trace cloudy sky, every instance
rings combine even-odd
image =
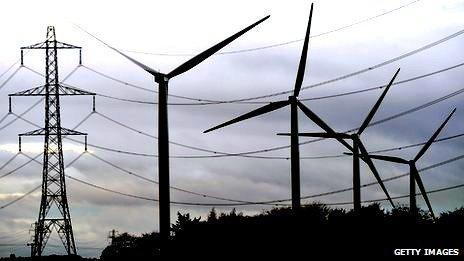
[[[152,77],[77,28],[77,24],[153,68],[168,72],[195,54],[268,14],[271,18],[223,49],[224,54],[215,55],[190,71],[170,80],[170,94],[204,100],[233,100],[287,91],[293,87],[301,49],[303,39],[311,1],[209,1],[84,1],[71,4],[60,1],[9,1],[3,5],[1,20],[3,37],[0,58],[1,85],[19,68],[18,63],[9,69],[19,58],[19,47],[44,41],[47,25],[55,25],[58,41],[83,47],[83,64],[64,82],[76,87],[119,98],[150,102],[157,101]],[[464,1],[447,0],[343,1],[327,0],[315,2],[309,54],[303,86],[309,86],[368,68],[374,69],[348,78],[304,90],[300,94],[301,99],[344,93],[385,85],[398,68],[402,69],[396,81],[406,80],[461,64],[464,58],[463,36],[459,35],[435,46],[380,67],[376,65],[420,48],[463,30]],[[89,152],[65,170],[67,175],[113,190],[149,198],[157,198],[157,185],[127,174],[132,173],[151,179],[157,179],[157,142],[149,135],[157,135],[157,105],[129,102],[97,96],[97,110],[77,130],[89,133]],[[289,150],[285,149],[251,155],[262,158],[228,157],[171,158],[171,185],[207,195],[249,201],[285,199],[290,197]],[[198,105],[178,105],[197,102],[170,96],[169,117],[170,141],[216,152],[241,153],[289,145],[289,139],[274,134],[289,131],[289,108],[284,109],[206,134],[202,131],[255,108],[261,105],[237,103]],[[137,234],[158,230],[158,206],[155,202],[131,198],[102,191],[68,178],[67,189],[76,243],[82,256],[100,256],[97,248],[106,246],[110,229]],[[464,133],[464,98],[457,93],[451,97],[422,109],[368,128],[362,138],[369,151],[401,147],[426,141],[451,109],[456,107],[457,111],[439,138]],[[351,161],[349,157],[310,159],[315,156],[339,155],[345,151],[338,143],[329,140],[301,145],[301,167],[302,196],[351,187]],[[436,74],[393,86],[373,121],[381,120],[438,99],[463,88],[461,66]],[[30,252],[24,245],[30,238],[29,230],[38,213],[41,194],[37,191],[0,211],[0,257],[13,253],[26,255]],[[379,89],[351,95],[303,102],[337,130],[344,131],[358,127],[380,94]],[[44,79],[29,69],[44,73],[44,51],[32,51],[25,54],[25,65],[0,90],[0,117],[8,113],[8,94],[41,85]],[[41,184],[41,165],[33,162],[0,180],[0,206],[6,204]],[[36,129],[32,125],[9,114],[0,124],[0,167],[17,154],[17,134]],[[462,172],[464,162],[458,160],[421,173],[427,190],[434,190],[464,183]],[[434,143],[417,165],[421,168],[461,156],[464,146],[462,137]],[[92,111],[92,97],[62,97],[62,127],[73,128]],[[462,188],[429,194],[435,212],[447,211],[463,205]],[[59,52],[60,75],[62,79],[78,65],[78,51],[65,50]],[[406,166],[375,162],[383,178],[398,176],[408,171]],[[34,157],[41,152],[43,139],[39,137],[23,138],[23,153]],[[408,194],[408,178],[399,178],[385,184],[393,197]],[[82,144],[65,139],[64,162],[69,163],[84,151]],[[185,202],[228,203],[172,190],[172,200]],[[211,206],[172,206],[172,222],[177,211],[205,217]],[[13,113],[20,114],[39,101],[38,97],[14,97]],[[208,156],[217,155],[171,144],[171,156]],[[331,203],[351,201],[351,191],[307,200]],[[43,125],[43,101],[23,116],[34,124]],[[0,170],[1,176],[29,161],[25,155],[19,155]],[[362,198],[366,200],[384,198],[378,185],[363,188]],[[390,151],[389,155],[413,158],[420,148]],[[237,206],[239,211],[249,214],[257,213],[272,206]],[[320,130],[300,113],[300,131]],[[46,253],[63,253],[59,241],[54,236]],[[144,154],[149,156],[137,156],[103,150],[91,145]],[[372,174],[362,165],[362,184],[375,181]],[[267,102],[288,98],[286,94],[252,101]],[[234,52],[287,42],[291,43],[253,51]],[[232,207],[216,207],[220,211],[230,211]],[[418,197],[418,205],[425,207],[422,197]],[[120,83],[100,75],[95,71],[114,78]],[[407,205],[407,200],[399,199],[398,203]],[[126,171],[118,170],[104,160]]]

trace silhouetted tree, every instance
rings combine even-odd
[[[217,214],[215,208],[212,208],[208,215],[207,220],[208,223],[213,223],[217,222],[218,218],[217,219]]]
[[[100,258],[102,260],[119,260],[122,258],[129,260],[130,259],[142,259],[153,257],[159,255],[159,251],[160,241],[159,233],[153,232],[149,234],[143,234],[140,237],[131,235],[127,233],[124,233],[115,237],[112,242],[112,244],[106,247],[102,252]]]
[[[179,211],[177,214],[177,219],[176,223],[172,225],[172,231],[175,237],[180,238],[182,238],[185,233],[189,231],[189,229],[194,227],[200,223],[200,218],[193,218],[192,220],[189,213],[185,214],[181,214]]]
[[[420,211],[418,216],[412,218],[408,207],[400,206],[387,211],[378,204],[371,204],[362,207],[359,213],[339,208],[332,208],[320,203],[304,205],[298,213],[287,207],[270,209],[253,216],[246,216],[234,210],[218,214],[213,207],[203,222],[199,217],[193,218],[188,214],[177,213],[177,220],[172,226],[171,255],[197,254],[225,254],[238,257],[245,253],[251,253],[265,255],[273,252],[301,254],[324,253],[328,255],[358,256],[363,255],[393,255],[394,248],[409,248],[460,247],[455,244],[462,242],[462,230],[464,219],[464,208],[443,213],[435,223],[428,212]],[[107,247],[102,254],[102,260],[111,257],[139,259],[159,253],[157,247],[159,238],[156,233],[135,237],[126,233],[119,236],[113,245]]]
[[[442,224],[450,225],[458,227],[464,227],[464,207],[460,207],[462,208],[458,208],[453,211],[442,212],[439,218],[437,223]]]

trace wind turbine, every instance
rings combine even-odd
[[[422,157],[434,141],[441,131],[446,124],[455,112],[457,108],[454,108],[449,115],[425,144],[417,154],[412,160],[407,160],[403,158],[393,156],[377,155],[370,154],[364,153],[360,156],[376,159],[397,163],[409,165],[410,171],[409,175],[410,179],[410,212],[413,217],[417,217],[418,211],[416,203],[416,182],[422,195],[433,218],[436,219],[431,205],[424,186],[418,170],[416,166],[416,162]]]
[[[167,74],[159,72],[123,53],[80,27],[79,28],[108,47],[126,58],[153,76],[155,81],[158,85],[158,148],[159,202],[159,207],[160,237],[163,245],[166,246],[170,235],[170,193],[169,188],[170,184],[169,175],[169,152],[168,117],[167,99],[168,93],[168,83],[170,79],[183,73],[191,69],[233,41],[270,17],[269,15],[247,27],[206,50],[191,58]]]
[[[232,124],[241,121],[263,114],[282,108],[290,104],[291,114],[291,133],[298,133],[298,108],[304,105],[298,100],[298,96],[301,89],[303,79],[305,71],[308,48],[308,44],[310,32],[313,8],[313,4],[311,4],[311,8],[308,23],[299,65],[295,83],[293,95],[288,97],[288,100],[283,100],[271,103],[219,125],[215,126],[203,132],[206,133]],[[291,137],[291,170],[292,204],[292,209],[299,210],[301,205],[300,202],[300,176],[299,153],[299,143],[297,134]]]
[[[327,132],[303,133],[298,133],[298,136],[328,138],[332,138],[336,139],[352,152],[353,158],[353,194],[354,212],[359,213],[361,206],[361,195],[360,172],[360,158],[368,165],[388,199],[393,208],[394,204],[389,194],[377,170],[371,159],[367,157],[360,156],[360,152],[365,155],[367,155],[367,151],[360,138],[360,136],[367,127],[377,111],[389,89],[397,76],[400,70],[398,69],[378,99],[365,119],[358,131],[352,134],[342,133],[337,133],[334,131],[325,123],[319,118],[320,123],[318,125],[322,127]],[[353,147],[345,142],[346,138],[352,140]],[[280,133],[276,135],[290,136],[294,134]],[[315,116],[312,115],[313,118],[309,117],[314,121]]]

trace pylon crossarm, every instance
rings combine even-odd
[[[81,132],[65,128],[61,128],[61,135],[81,135],[86,136],[89,134]]]
[[[90,95],[94,96],[97,94],[93,92],[91,92],[77,88],[68,86],[65,86],[60,84],[59,87],[59,95]]]
[[[26,90],[18,92],[11,94],[9,94],[10,98],[12,96],[44,96],[45,94],[45,85],[41,85],[41,86],[36,87]]]
[[[20,134],[19,133],[20,138],[22,136],[37,136],[46,135],[46,130],[45,128],[41,128],[36,130]],[[60,128],[60,132],[59,134],[64,135],[81,135],[85,136],[89,134],[85,133],[69,129],[65,128]],[[51,128],[50,127],[48,135],[58,135],[58,132],[57,133],[58,128]]]
[[[20,134],[17,135],[21,138],[23,136],[32,136],[45,135],[45,130],[46,129],[43,128],[39,129],[32,131]]]
[[[27,49],[44,49],[46,44],[46,42],[42,42],[38,43],[31,45],[19,48],[22,50]]]
[[[77,46],[70,44],[58,41],[56,41],[57,47],[59,49],[82,49],[82,47]]]
[[[68,86],[66,86],[59,84],[58,87],[59,95],[62,96],[83,95],[96,95],[96,93],[91,92],[77,88]],[[46,96],[46,87],[47,86],[44,85],[36,87],[30,89],[18,92],[11,94],[9,94],[10,98],[12,96]]]
[[[54,41],[56,42],[56,48],[59,49],[82,49],[82,47],[77,46],[73,45],[58,41]],[[20,48],[22,49],[47,49],[46,44],[46,42],[41,42],[35,44],[23,47]],[[52,40],[48,42],[53,42],[53,40]]]

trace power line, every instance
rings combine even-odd
[[[130,83],[104,73],[94,68],[88,66],[82,65],[82,67],[90,71],[107,79],[111,80],[129,87],[153,93],[158,93],[157,91],[138,85]],[[217,104],[221,104],[224,102],[214,100],[206,99],[194,98],[190,97],[171,94],[168,94],[168,96],[176,98],[183,99],[191,101],[197,101],[193,103],[169,103],[169,105],[204,105]],[[96,94],[99,96],[111,99],[128,102],[144,104],[149,104],[153,105],[158,104],[157,102],[143,101],[117,97],[105,94]],[[42,76],[42,74],[30,68],[26,68],[33,72]],[[261,102],[250,102],[249,104],[258,104]]]
[[[12,170],[1,175],[0,174],[0,179],[2,179],[14,173],[22,168],[26,166],[34,160],[32,159],[24,163]],[[42,154],[40,154],[35,157],[36,158],[38,157]],[[19,153],[17,154],[24,155],[23,153]]]
[[[451,98],[460,94],[464,92],[464,88],[458,90],[446,95],[439,98],[404,111],[382,119],[375,121],[371,122],[368,126],[374,126],[406,115],[426,108]],[[245,152],[240,153],[240,155],[247,155],[265,152],[275,151],[289,148],[291,146],[287,145],[285,146],[281,146],[264,149]],[[324,138],[318,138],[316,139],[311,139],[311,140],[299,143],[299,146],[312,143],[324,140]],[[358,128],[354,128],[344,131],[344,133],[349,133],[358,130]]]
[[[14,153],[13,157],[12,157],[5,162],[0,168],[0,170],[2,170],[8,165],[16,158],[18,158],[16,157],[20,154],[19,152],[15,154]]]
[[[422,172],[430,170],[441,166],[446,165],[464,158],[464,154],[459,156],[434,164],[418,169],[419,172]],[[301,199],[306,199],[319,197],[331,195],[350,191],[354,188],[352,187],[347,187],[347,188],[330,191],[322,193],[319,193],[310,195],[302,196]],[[395,176],[389,178],[381,179],[384,183],[408,176],[409,176],[409,172],[403,174]],[[256,204],[273,203],[279,203],[284,202],[292,200],[288,198],[286,199],[273,200],[265,201],[261,201],[255,202]],[[361,185],[362,188],[369,187],[369,186],[378,185],[378,182],[374,181],[376,182],[372,182]]]
[[[157,91],[140,86],[126,82],[122,80],[116,78],[104,73],[97,70],[84,65],[80,65],[84,68],[103,77],[119,83],[127,86],[130,87],[149,92],[154,93],[158,93]],[[176,98],[184,99],[189,100],[197,101],[197,99],[184,96],[175,95],[171,94],[167,94],[170,96]]]
[[[170,156],[173,158],[210,158],[227,157],[231,156],[251,158],[268,159],[288,159],[288,157],[264,156],[257,156],[252,154],[255,154],[276,151],[289,148],[288,144],[285,146],[274,147],[251,151],[236,153],[230,153],[222,154],[216,151],[215,155]],[[406,115],[426,108],[443,101],[447,100],[464,92],[464,88],[462,88],[439,98],[391,116],[373,122],[367,126],[372,126],[386,122]],[[104,150],[119,153],[136,156],[153,157],[157,157],[157,155],[153,154],[126,151],[89,143],[93,147]],[[333,158],[341,157],[341,155],[329,155],[326,156],[301,157],[301,159],[310,159]],[[126,126],[137,133],[142,132],[127,125],[111,119],[111,121],[115,122],[124,127]],[[300,145],[308,144],[320,141],[325,139],[322,138],[318,139],[313,139],[305,142],[301,142]],[[21,116],[14,114],[18,118],[34,126],[39,126]],[[357,127],[346,131],[345,133],[356,131]],[[66,138],[72,141],[83,144],[81,142],[71,138]],[[155,136],[146,133],[143,135],[154,138]],[[403,147],[390,149],[395,150],[403,148]],[[194,146],[186,145],[184,146],[195,148]],[[456,137],[460,137],[459,133]],[[417,146],[415,145],[407,145],[410,146]],[[380,151],[385,153],[385,150]],[[4,128],[1,126],[0,130]],[[25,113],[20,114],[24,115]],[[213,152],[213,150],[209,150]]]
[[[1,123],[11,114],[9,112],[7,113],[0,119],[0,123]]]
[[[225,198],[223,197],[213,196],[206,194],[195,192],[177,187],[171,186],[171,188],[175,190],[208,198],[223,200],[231,202],[248,203],[253,203],[250,202],[239,200]],[[106,163],[124,172],[137,177],[156,184],[159,183],[155,181],[134,173],[126,170],[94,154],[89,154],[101,161]],[[26,193],[20,197],[0,207],[2,209],[11,205],[31,194],[35,191],[41,187],[41,185]],[[25,154],[21,154],[29,158],[29,161],[24,164],[18,168],[6,174],[12,174],[18,170],[19,168],[23,167],[33,161],[41,165],[40,161],[35,160],[44,153],[42,153],[37,155],[33,158]],[[82,153],[76,158],[68,164],[68,168],[70,166],[82,156],[86,152]],[[87,119],[91,114],[89,114],[79,125]],[[270,205],[280,205],[278,204],[267,204]],[[72,179],[72,177],[68,177]],[[16,154],[19,155],[20,153]]]
[[[38,105],[44,100],[44,98],[40,98],[40,99],[27,109],[20,114],[18,115],[12,112],[10,112],[6,115],[13,115],[17,118],[15,118],[4,125],[0,127],[0,131],[6,128],[15,122],[23,116],[29,112]]]
[[[46,98],[44,97],[43,97],[41,98],[31,106],[20,114],[19,117],[15,113],[9,112],[4,116],[2,118],[0,121],[0,123],[4,121],[11,113],[17,117],[6,124],[0,127],[0,131],[6,128],[15,122],[23,116],[29,112],[38,105]],[[78,66],[75,68],[69,73],[67,75],[61,83],[75,73],[79,66]],[[21,68],[23,67],[29,70],[33,70],[25,66],[23,66],[19,68]],[[14,76],[15,72],[14,74],[11,76]],[[37,127],[41,128],[40,126]]]
[[[445,165],[464,158],[464,154],[459,156],[455,157],[435,164],[419,169],[420,172],[426,171],[435,168]],[[354,188],[351,187],[347,188],[333,191],[305,196],[301,197],[301,199],[306,199],[324,196],[336,194],[349,191]],[[279,199],[281,200],[264,201],[254,202],[251,205],[258,205],[265,204],[278,203],[288,201],[292,199]],[[408,176],[409,172],[400,175],[384,179],[383,178],[383,182],[387,182]],[[221,204],[221,206],[232,206],[249,205],[251,204],[244,203],[240,204]],[[372,183],[363,184],[361,187],[363,188],[374,185],[379,184],[376,182],[370,182]]]
[[[368,152],[370,153],[379,153],[388,152],[396,150],[401,150],[419,146],[423,145],[427,142],[421,142],[419,143],[418,143],[402,146],[394,148],[384,149],[372,151]],[[453,135],[437,139],[436,139],[431,143],[433,143],[450,140],[456,138],[458,138],[464,136],[464,133],[460,133],[460,134]]]
[[[158,155],[138,152],[134,152],[125,150],[121,150],[89,143],[87,144],[90,146],[102,150],[117,153],[135,156],[150,157],[158,157]],[[370,153],[388,152],[391,151],[400,150],[414,147],[419,146],[425,144],[425,142],[418,143],[404,146],[395,147],[381,150],[370,151]],[[347,157],[347,155],[343,154],[335,154],[333,155],[309,156],[300,157],[300,159],[307,160],[326,159],[330,158],[334,158]],[[213,155],[186,156],[175,155],[177,156],[171,156],[171,158],[207,158],[216,157]],[[288,160],[290,157],[266,156],[249,156],[249,158],[270,159],[283,159]],[[464,132],[460,134],[454,135],[439,139],[437,139],[433,142],[437,142],[456,138],[464,136]],[[81,142],[76,140],[70,139],[75,142],[83,144]]]
[[[325,85],[346,79],[356,76],[360,74],[365,73],[403,59],[421,52],[436,46],[440,44],[450,40],[463,34],[464,33],[464,29],[452,34],[447,36],[436,41],[423,46],[385,61],[379,63],[357,71],[340,76],[324,81],[310,85],[302,87],[301,90],[304,90],[321,86]],[[264,95],[250,97],[230,100],[213,100],[196,98],[186,97],[181,96],[189,100],[201,101],[205,101],[215,103],[234,103],[250,101],[284,95],[288,94],[293,92],[293,90],[288,90],[286,91],[276,92]],[[121,80],[117,80],[117,81],[125,82]],[[113,77],[111,78],[117,79]]]
[[[186,193],[192,194],[203,197],[208,198],[217,199],[231,202],[250,203],[250,202],[239,200],[231,199],[222,197],[207,195],[209,194],[200,193],[188,190],[173,186],[171,186],[172,189]],[[139,178],[153,183],[158,184],[158,182],[147,178],[133,172],[125,170],[125,169],[115,164],[96,155],[90,152],[90,155],[103,162],[128,174],[135,176]],[[28,164],[32,161],[34,161],[41,164],[35,159],[44,153],[41,153],[34,158],[30,158],[27,154],[23,154],[30,159],[30,160],[18,168],[4,175],[0,176],[0,179],[8,175],[12,174],[20,168]],[[75,128],[76,128],[88,119],[93,113],[89,113]],[[0,170],[14,159],[18,155],[22,153],[18,153],[11,159],[2,167],[0,167]],[[68,166],[75,162],[82,154],[79,157],[72,161]],[[33,191],[29,192],[32,193]]]
[[[420,110],[424,109],[433,105],[451,98],[464,92],[464,87],[458,90],[448,94],[439,98],[410,109],[388,117],[372,122],[368,126],[373,126],[395,119]],[[289,147],[288,145],[252,151],[237,153],[229,153],[214,151],[183,144],[171,142],[173,144],[196,150],[204,151],[223,155],[212,155],[211,157],[239,156],[248,156],[252,154],[274,151],[285,149]],[[153,138],[158,138],[154,136],[136,129],[100,113],[99,115],[123,127],[145,136]],[[314,139],[305,142],[301,142],[300,145],[302,145],[316,142],[325,139],[321,138],[319,139]],[[343,132],[345,133],[349,133],[357,130],[359,128],[354,128]]]
[[[29,195],[33,193],[37,190],[41,188],[42,185],[40,183],[39,185],[35,187],[31,190],[25,193],[19,197],[9,202],[8,203],[1,206],[0,205],[0,209],[3,209],[21,200]]]
[[[158,93],[157,91],[147,88],[133,84],[129,83],[104,73],[96,70],[85,65],[81,64],[74,69],[73,72],[77,70],[78,68],[82,67],[94,73],[103,77],[127,86],[141,90],[148,92],[154,93]],[[170,96],[176,98],[185,99],[190,100],[197,101],[197,99],[184,96],[175,95],[171,94],[167,94]],[[40,76],[45,77],[43,74],[29,67],[25,66],[23,67],[25,68],[36,74]],[[68,84],[64,84],[71,87],[75,87],[73,86]],[[105,95],[101,95],[99,96],[105,97]],[[65,78],[65,79],[69,78],[70,74],[69,76]],[[110,97],[112,96],[107,96]]]
[[[156,181],[152,179],[147,178],[143,176],[127,170],[123,168],[108,160],[102,158],[98,156],[94,153],[90,153],[88,154],[99,160],[114,168],[115,168],[127,174],[134,176],[138,178],[155,184],[160,184]],[[170,186],[171,189],[182,192],[206,198],[216,199],[226,201],[238,203],[251,203],[251,202],[240,200],[221,197],[209,195],[208,194],[200,193],[185,189],[173,186]]]
[[[22,67],[20,66],[0,85],[0,90],[16,75]]]
[[[219,203],[221,204],[213,203],[208,203],[186,202],[180,202],[174,201],[170,203],[177,205],[200,206],[212,207],[217,206],[234,206],[255,205],[259,205],[279,202],[284,201],[289,201],[287,200],[278,200],[276,201],[267,201],[248,203],[236,203],[238,204],[230,203]],[[138,199],[151,201],[158,202],[158,200],[154,198],[150,198],[117,191],[105,188],[73,177],[67,176],[71,179],[83,184],[105,191],[129,197]],[[456,160],[464,158],[464,154],[460,156],[437,164],[428,167],[428,169],[444,165]],[[442,188],[436,191],[436,192],[448,190],[458,188],[464,186],[464,184],[454,186]],[[386,179],[383,181],[389,181],[394,179],[391,178],[390,179]],[[328,203],[333,204],[339,205],[341,203]],[[397,176],[396,178],[404,177],[403,175],[401,176]],[[329,194],[327,193],[323,193],[324,196]],[[387,200],[386,198],[384,199],[377,199],[380,200]],[[361,187],[365,187],[368,185],[364,185]],[[311,196],[316,198],[316,195]],[[336,194],[335,192],[331,194]]]
[[[8,69],[4,71],[4,72],[0,74],[0,78],[1,78],[6,74],[15,66],[19,63],[20,63],[21,59],[21,58],[17,60],[7,68]],[[27,53],[29,53],[30,50],[26,50],[22,52],[24,57]],[[4,84],[5,83],[1,84],[4,85]],[[22,67],[21,65],[20,67]]]
[[[456,92],[451,95],[447,95],[443,97],[440,98],[440,99],[433,101],[435,102],[425,104],[425,106],[423,105],[419,106],[419,108],[417,110],[421,108],[424,108],[434,104],[438,102],[449,98],[454,96],[455,95],[459,94],[459,92]],[[410,110],[408,111],[407,112],[407,113],[411,113],[412,111],[416,111],[414,110]],[[389,120],[393,118],[391,117],[389,117]],[[404,114],[399,114],[402,115],[406,115]],[[397,117],[399,117],[398,115]]]
[[[446,165],[464,158],[464,154],[447,160],[418,169],[419,172],[422,172],[430,170],[441,166]],[[341,189],[318,194],[304,196],[300,199],[307,199],[317,197],[345,192],[350,191],[354,188],[350,187],[349,187],[347,188]],[[409,176],[410,174],[411,173],[407,172],[406,173],[388,178],[386,178],[382,180],[384,183],[392,181],[401,178]],[[376,182],[371,182],[361,185],[362,189],[363,188],[379,184]],[[287,201],[291,199],[287,199],[286,201]]]
[[[350,91],[327,95],[318,96],[305,98],[301,98],[300,101],[307,101],[328,99],[347,96],[383,89],[387,85],[380,85],[378,86],[372,87]],[[464,65],[464,63],[460,63],[455,65],[431,72],[413,77],[393,83],[392,85],[398,85],[410,82],[428,77],[445,72],[449,70],[455,69],[460,67]],[[152,105],[157,105],[158,102],[147,101],[135,99],[123,98],[105,94],[97,93],[97,97],[98,96],[109,99],[126,102],[139,104]],[[213,101],[209,102],[200,100],[199,102],[185,103],[175,103],[171,102],[167,105],[176,106],[196,106],[215,105],[226,104],[219,101]],[[235,102],[232,104],[267,104],[273,101],[246,101],[244,102]]]
[[[21,152],[18,152],[15,156],[15,157],[18,155],[24,155],[29,158],[29,160],[18,167],[8,172],[1,175],[0,174],[0,179],[1,179],[10,175],[29,164],[31,162],[35,160],[40,156],[43,155],[43,152],[37,155],[33,158],[31,158],[25,154]],[[90,113],[79,122],[73,129],[73,130],[77,128],[83,124],[92,114],[93,113]],[[0,168],[0,170],[4,168],[7,164],[11,163],[12,160],[10,160]],[[18,118],[24,120],[21,116],[15,115],[17,114],[11,113],[14,115]],[[29,123],[34,125],[32,126],[38,126],[38,125],[31,123],[33,122],[26,121]],[[62,136],[65,138],[66,138],[66,136]],[[71,162],[74,163],[75,160]]]
[[[30,195],[42,187],[42,184],[39,184],[39,185],[35,187],[31,190],[25,193],[19,197],[1,206],[0,205],[0,209],[3,209],[21,200],[29,195]],[[42,164],[36,160],[36,159],[44,153],[42,153],[35,156],[36,157],[31,157],[26,154],[21,154],[25,156],[30,159],[29,160],[26,165],[33,161],[37,163]],[[80,154],[68,164],[66,168],[70,167],[73,164],[85,154],[85,152],[84,152]]]
[[[103,159],[94,154],[89,154],[105,163],[126,173],[137,177],[150,182],[157,184],[157,182],[142,176],[126,170],[119,166],[113,163]],[[205,197],[224,200],[232,202],[250,203],[252,202],[248,202],[237,200],[211,196],[178,188],[174,187],[170,187],[173,189],[182,191],[188,193]],[[422,171],[437,167],[463,158],[460,156],[450,160],[421,169],[420,171]],[[463,134],[456,135],[444,138],[438,139],[433,142],[443,141],[458,137],[464,136],[464,132]],[[413,147],[425,144],[425,142],[401,147],[394,149],[401,149]],[[382,150],[371,152],[373,153],[391,151],[389,150]],[[408,175],[409,173],[402,175],[398,176],[394,179]],[[303,200],[309,197],[302,197]],[[372,185],[377,184],[376,182],[373,182]],[[388,180],[393,180],[392,178]]]
[[[336,94],[330,95],[326,95],[315,97],[306,98],[300,99],[300,101],[304,101],[319,100],[339,97],[346,96],[354,94],[362,93],[375,90],[380,90],[387,86],[388,85],[379,85],[379,86],[367,88],[365,89],[356,90],[348,92],[344,92]],[[438,74],[454,69],[458,68],[464,65],[464,62],[455,65],[438,70],[428,73],[420,75],[414,77],[399,81],[394,82],[392,85],[398,85],[417,80]]]
[[[11,234],[6,233],[4,232],[0,232],[0,239],[9,238],[16,238],[18,236],[23,235],[29,233],[23,230],[19,230],[15,232],[14,232]]]
[[[278,200],[262,201],[246,203],[223,203],[219,204],[209,203],[183,202],[172,202],[172,204],[180,205],[197,206],[205,206],[209,207],[214,206],[233,206],[256,205],[261,205],[277,203],[286,202],[292,199],[280,199]],[[106,188],[89,182],[84,181],[74,177],[66,175],[68,178],[91,187],[108,192],[134,198],[139,199],[157,202],[157,199],[125,193]],[[464,154],[420,169],[418,171],[422,172],[445,165],[464,158]],[[341,189],[333,191],[305,196],[301,197],[301,199],[306,199],[330,195],[336,194],[349,191],[354,188],[350,187],[349,188]],[[397,179],[408,176],[410,173],[405,173],[400,175],[388,178],[381,180],[385,183]],[[376,182],[370,182],[372,183],[363,184],[361,187],[363,188],[374,185],[379,184]],[[456,188],[463,185],[458,185],[450,187],[439,190],[442,191],[449,189]],[[7,204],[8,206],[20,200],[19,198],[12,203],[11,202]],[[37,164],[42,164],[36,160],[34,160]],[[31,190],[28,195],[34,192]],[[334,203],[328,203],[331,204],[336,204]],[[24,195],[21,199],[25,197]],[[1,209],[5,207],[0,207]],[[28,155],[24,154],[28,157]]]
[[[421,0],[417,0],[405,4],[400,6],[393,9],[388,10],[373,16],[339,27],[317,34],[310,36],[310,38],[314,38],[327,35],[333,33],[344,30],[357,25],[368,22],[407,7],[416,3]],[[302,41],[304,39],[296,39],[298,40],[293,40],[274,44],[257,47],[237,50],[219,52],[213,55],[219,55],[234,54],[248,52],[256,51],[266,49],[278,47],[291,44]],[[192,56],[197,55],[192,53],[186,54],[188,53],[157,53],[138,51],[130,50],[126,50],[122,49],[122,51],[143,54],[159,56]]]
[[[7,244],[0,244],[0,247],[5,247],[18,246],[29,247],[25,242],[24,244],[18,243],[9,243]],[[86,249],[97,250],[101,250],[105,248],[106,247],[87,247],[83,246],[85,247],[76,247],[79,249]],[[64,246],[55,245],[51,244],[47,244],[47,246],[55,248],[60,248]]]
[[[16,65],[20,62],[20,59],[17,60],[17,61],[12,64],[12,65],[7,68],[7,70],[6,70],[2,73],[0,74],[0,78],[1,78],[7,73]]]
[[[464,184],[460,184],[458,185],[447,187],[445,187],[438,189],[427,191],[426,194],[431,194],[439,192],[446,191],[450,190],[464,187]],[[378,199],[366,200],[360,201],[363,203],[372,203],[384,201],[388,200],[388,198],[382,198]],[[340,202],[336,203],[325,203],[325,205],[350,205],[354,203],[352,202]],[[391,197],[391,199],[395,199],[408,198],[409,196],[409,194],[406,195]],[[416,196],[422,195],[420,193],[416,193]]]
[[[304,90],[321,86],[325,85],[353,77],[366,72],[371,71],[390,64],[408,57],[426,50],[452,39],[463,34],[464,30],[461,30],[457,32],[439,40],[428,44],[419,48],[390,59],[377,64],[354,72],[325,81],[306,86],[301,88],[301,90]],[[293,92],[293,90],[286,90],[288,91],[277,92],[265,95],[251,97],[225,101],[229,103],[243,101],[248,101],[265,98],[268,98],[276,96],[285,95]]]
[[[114,119],[99,112],[96,112],[96,114],[107,120],[112,122],[120,126],[147,137],[158,140],[158,137],[155,136],[147,133],[143,131],[138,130],[128,125],[118,121]],[[211,150],[198,147],[184,144],[172,141],[169,141],[169,143],[175,145],[193,150],[215,154],[218,154],[231,156],[235,156],[235,154],[228,153]]]
[[[351,77],[378,67],[382,66],[403,58],[437,45],[443,42],[447,41],[464,33],[464,29],[440,40],[410,52],[407,56],[403,55],[396,57],[392,59],[356,72],[342,76],[326,81],[303,87],[302,89],[312,88],[334,82]],[[260,96],[259,98],[254,97],[235,100],[223,101],[204,99],[175,95],[169,95],[178,98],[197,101],[197,103],[173,103],[170,105],[205,105],[214,104],[235,103],[256,104],[269,103],[267,102],[249,102],[252,100],[271,97],[289,93],[292,91],[287,91],[264,96]],[[365,89],[331,95],[301,99],[302,101],[315,100],[338,97],[360,93],[377,89],[382,89],[385,85],[374,87]],[[157,92],[150,89],[126,82],[98,71],[95,69],[83,65],[79,67],[85,68],[104,77],[122,84],[136,88],[152,92]],[[416,80],[437,74],[463,66],[464,63],[460,63],[437,71],[414,77],[394,83],[396,85]],[[121,101],[145,104],[157,104],[156,102],[133,100],[134,99],[121,98],[103,94],[98,94],[99,96],[107,98]],[[28,67],[24,66],[27,69],[43,77],[44,75]]]

